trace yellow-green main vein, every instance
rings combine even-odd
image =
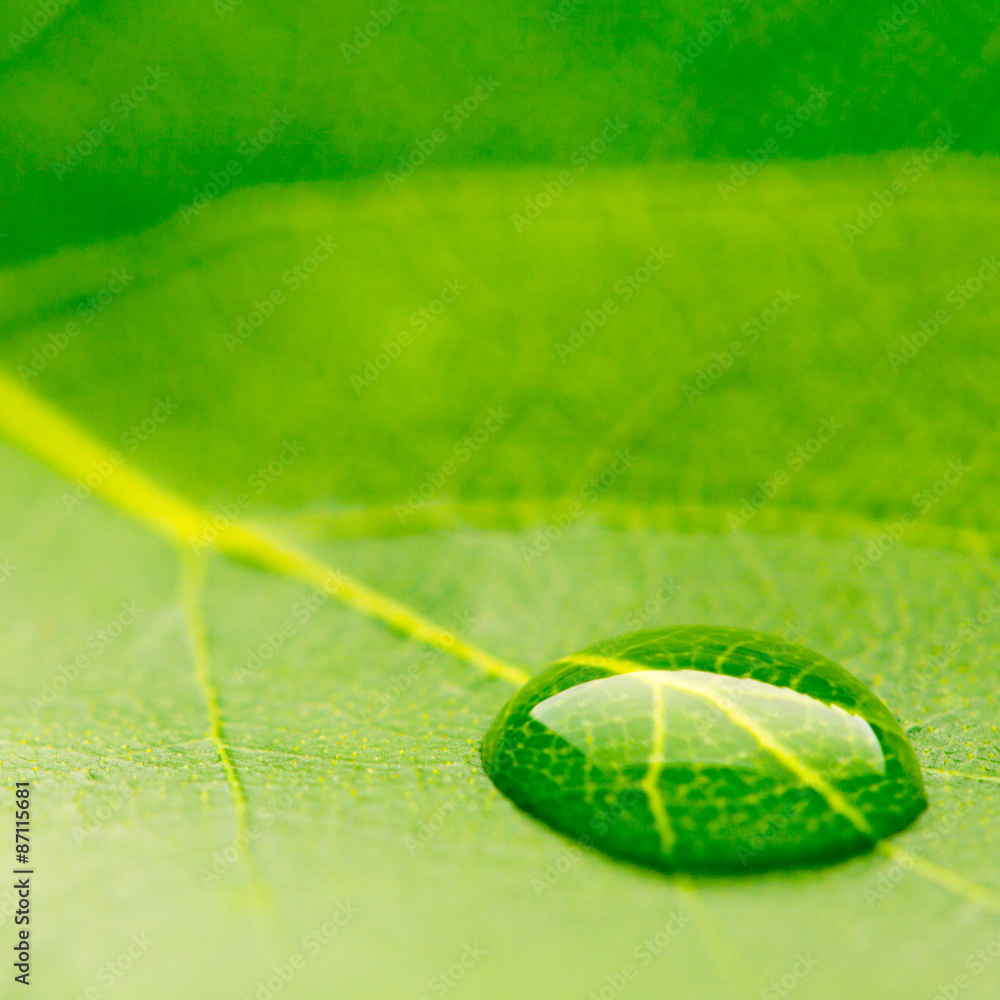
[[[86,479],[94,469],[110,470],[93,489],[95,493],[127,514],[163,535],[183,552],[210,550],[307,583],[350,606],[389,625],[393,630],[468,662],[488,674],[521,686],[529,677],[527,672],[490,654],[435,623],[404,604],[369,587],[337,569],[254,526],[217,517],[151,482],[56,408],[14,380],[0,368],[0,435],[70,479]]]

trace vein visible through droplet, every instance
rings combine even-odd
[[[748,733],[779,762],[817,792],[833,810],[843,816],[860,832],[867,836],[874,836],[872,829],[858,809],[851,805],[844,795],[777,738],[744,712],[729,697],[721,697],[715,692],[700,685],[688,682],[672,671],[655,671],[657,684],[651,686],[662,693],[662,686],[672,687],[707,700],[733,722]],[[565,661],[612,671],[619,674],[638,672],[641,679],[650,671],[640,663],[601,656],[581,655],[569,657]]]
[[[872,837],[873,831],[861,813],[848,802],[840,792],[762,727],[743,713],[728,699],[715,697],[710,691],[671,675],[671,671],[658,671],[664,684],[708,699],[735,723],[751,734],[761,745],[820,794],[832,809],[845,817],[863,834]],[[876,843],[876,850],[884,856],[908,864],[926,879],[964,898],[1000,914],[1000,896],[980,885],[944,867],[925,860],[888,841],[883,840]],[[610,657],[578,655],[568,657],[561,661],[596,667],[620,674],[638,671],[647,672],[649,668],[640,663]]]
[[[643,777],[638,783],[646,795],[664,853],[669,854],[677,841],[666,807],[662,789],[659,782],[665,761],[664,754],[664,746],[666,737],[665,716],[666,708],[663,697],[663,688],[658,685],[652,685],[653,698],[652,743],[649,764]]]

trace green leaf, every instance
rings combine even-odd
[[[722,200],[732,168],[710,165],[587,170],[519,233],[513,218],[558,175],[544,169],[415,176],[393,191],[379,181],[243,191],[135,236],[57,254],[3,273],[0,426],[12,446],[0,450],[0,615],[4,782],[32,780],[36,980],[41,996],[257,996],[291,976],[286,997],[438,995],[508,997],[588,996],[626,980],[629,996],[760,996],[802,981],[802,996],[907,999],[959,982],[966,999],[995,997],[1000,797],[996,688],[996,428],[995,285],[969,285],[996,245],[994,165],[963,155],[935,165],[852,244],[843,229],[904,171],[909,155],[767,168]],[[477,743],[521,675],[620,631],[679,623],[721,624],[783,634],[843,664],[882,697],[917,748],[932,804],[887,857],[875,853],[825,870],[680,881],[624,866],[563,840],[497,796],[478,765]],[[910,359],[890,360],[941,308],[948,317]],[[421,330],[418,316],[456,279],[463,291]],[[670,256],[644,280],[639,269],[661,245]],[[783,314],[764,314],[787,288],[797,297]],[[311,270],[321,238],[341,245]],[[239,323],[257,308],[263,320],[244,338]]]

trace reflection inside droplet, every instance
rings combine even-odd
[[[595,767],[646,763],[654,749],[654,731],[663,729],[658,756],[665,765],[699,763],[777,772],[788,770],[779,757],[762,745],[751,726],[754,721],[810,768],[835,768],[846,773],[884,775],[886,760],[870,723],[836,705],[827,705],[798,692],[747,678],[737,678],[691,670],[667,671],[646,670],[589,681],[547,698],[531,709],[530,715],[585,754]]]

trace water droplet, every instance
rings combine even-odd
[[[567,657],[527,683],[502,710],[485,737],[481,750],[484,768],[496,787],[520,807],[558,830],[618,857],[670,871],[743,871],[829,863],[870,849],[877,841],[908,826],[928,805],[914,752],[891,713],[872,691],[840,666],[810,650],[761,633],[726,628],[682,626],[621,636]]]

